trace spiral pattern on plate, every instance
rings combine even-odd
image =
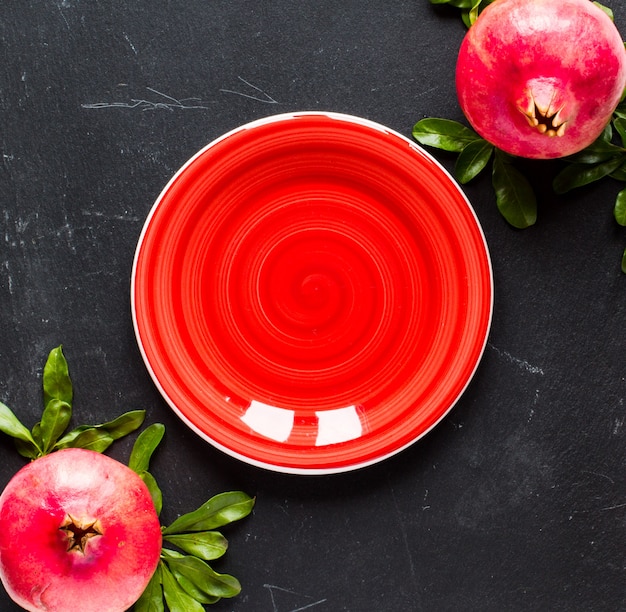
[[[437,423],[454,404],[471,378],[484,348],[491,317],[492,301],[491,269],[482,231],[468,202],[443,169],[416,145],[379,125],[337,114],[305,113],[272,117],[233,131],[203,149],[180,170],[160,196],[146,222],[135,257],[132,294],[135,329],[147,367],[169,403],[192,428],[216,446],[245,461],[280,471],[323,473],[348,470],[380,460],[412,443]]]

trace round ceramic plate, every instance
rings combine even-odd
[[[160,392],[183,421],[214,446],[250,464],[287,473],[326,474],[351,470],[378,462],[402,450],[433,428],[455,404],[473,375],[484,350],[491,321],[493,301],[492,271],[484,236],[470,204],[446,171],[416,144],[383,126],[355,117],[332,113],[304,112],[270,117],[238,128],[206,146],[177,172],[154,204],[142,232],[134,259],[131,296],[134,327],[145,363]]]

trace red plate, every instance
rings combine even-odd
[[[346,471],[372,464],[399,452],[433,428],[449,411],[469,383],[484,350],[492,316],[493,298],[492,270],[484,236],[470,204],[444,169],[417,145],[401,135],[372,122],[341,114],[309,112],[275,116],[240,127],[208,145],[182,167],[159,196],[144,226],[134,260],[131,297],[134,327],[147,368],[165,399],[186,424],[214,446],[250,464],[288,473],[325,474]]]

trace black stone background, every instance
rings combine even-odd
[[[82,422],[102,422],[134,407],[148,409],[147,422],[164,422],[168,432],[151,466],[165,494],[165,523],[225,489],[241,489],[259,497],[253,516],[225,531],[232,547],[215,568],[238,576],[244,588],[240,597],[211,607],[216,611],[253,612],[338,611],[612,611],[626,609],[624,567],[626,488],[624,475],[626,278],[618,268],[626,237],[611,215],[619,183],[609,180],[558,199],[551,193],[543,166],[530,169],[541,199],[537,226],[516,232],[500,218],[487,175],[465,188],[484,227],[493,260],[496,294],[493,326],[484,358],[471,385],[453,411],[430,435],[401,454],[366,470],[330,477],[297,477],[262,471],[229,458],[200,440],[177,419],[158,394],[143,364],[131,326],[128,280],[136,242],[148,211],[171,175],[198,149],[230,129],[263,116],[295,110],[326,110],[361,115],[410,136],[413,123],[427,115],[462,120],[454,93],[454,60],[465,30],[457,10],[420,0],[16,0],[0,5],[0,399],[32,426],[41,411],[41,370],[48,351],[62,342],[75,386],[74,415]],[[0,440],[0,486],[24,463],[6,437]],[[134,437],[118,442],[108,454],[125,461]],[[626,33],[624,8],[607,0],[617,13],[617,26]],[[2,590],[0,610],[17,610]],[[436,156],[451,170],[455,158],[439,152]]]

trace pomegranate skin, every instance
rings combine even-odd
[[[137,474],[114,459],[93,451],[81,449],[65,449],[47,455],[29,464],[16,473],[0,496],[0,577],[8,593],[15,602],[29,611],[66,612],[122,612],[130,607],[140,596],[154,572],[159,561],[162,539],[159,520],[147,488]],[[79,523],[84,531],[72,532],[76,539],[71,541],[68,520]],[[73,541],[76,546],[73,550],[67,550]],[[84,552],[78,546],[82,541]]]
[[[497,0],[484,10],[468,31],[461,45],[456,67],[456,84],[459,103],[470,124],[483,138],[505,152],[521,157],[542,159],[563,157],[580,151],[596,139],[610,120],[626,85],[626,53],[620,34],[609,17],[589,0]]]

